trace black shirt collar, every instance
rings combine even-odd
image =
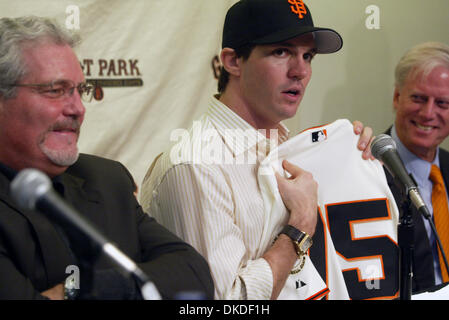
[[[1,162],[0,163],[0,173],[2,173],[6,176],[9,181],[12,181],[18,173],[18,171],[14,169],[13,169]],[[63,182],[62,175],[59,175],[51,179],[53,186],[57,192],[61,195],[64,195],[64,186]]]
[[[15,170],[0,162],[0,172],[7,177],[10,181],[14,179],[18,172],[18,171]]]

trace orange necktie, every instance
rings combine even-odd
[[[447,195],[442,175],[440,169],[436,165],[432,165],[430,175],[430,179],[433,183],[432,198],[433,214],[435,225],[443,247],[447,258],[449,258],[449,213],[448,206]],[[448,272],[445,267],[444,261],[439,250],[439,258],[442,277],[444,282],[448,282],[449,280]]]

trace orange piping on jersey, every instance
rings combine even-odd
[[[328,287],[327,287],[323,289],[317,293],[307,298],[306,300],[317,300],[328,294],[329,294],[330,291]]]
[[[313,130],[324,127],[332,123],[328,123],[323,125],[322,125],[308,128],[303,130],[304,131],[299,132],[300,135],[302,133],[309,130]]]
[[[321,220],[323,224],[323,230],[324,248],[325,262],[326,278],[325,280],[327,288],[329,285],[329,275],[328,260],[329,262],[328,253],[328,240],[326,234],[326,228],[328,228],[326,221],[324,220],[322,212],[320,207],[318,205],[318,209],[319,217]],[[310,254],[310,250],[309,248],[309,252]]]

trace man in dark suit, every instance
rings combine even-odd
[[[420,193],[434,217],[432,203],[432,191],[434,184],[429,177],[431,171],[440,169],[447,190],[449,179],[449,153],[439,146],[449,134],[449,46],[440,43],[430,42],[418,45],[407,52],[401,59],[396,67],[395,80],[395,88],[393,102],[396,115],[394,125],[386,133],[390,134],[396,143],[398,152],[408,172],[412,174],[417,183]],[[435,238],[428,221],[421,216],[416,210],[412,209],[412,214],[414,225],[413,292],[424,291],[448,281],[447,272],[439,254]],[[402,197],[390,174],[386,172],[388,182],[400,208]],[[449,258],[449,249],[446,245],[445,252]],[[440,230],[440,238],[447,233]],[[439,226],[435,223],[438,231]]]
[[[35,17],[24,17],[15,19],[1,18],[0,24],[0,299],[63,299],[65,281],[79,266],[81,282],[87,284],[90,290],[80,287],[83,296],[95,299],[129,299],[142,298],[138,285],[135,280],[121,275],[104,256],[96,257],[95,249],[88,240],[72,230],[60,226],[40,213],[20,209],[9,194],[10,183],[19,170],[26,168],[36,168],[47,174],[52,180],[55,190],[140,267],[154,283],[162,298],[175,298],[181,293],[195,291],[205,298],[213,298],[213,284],[206,261],[191,247],[158,224],[142,210],[134,195],[135,184],[129,172],[118,162],[78,153],[77,142],[85,111],[81,99],[90,100],[93,90],[86,82],[73,48],[77,40],[49,20]],[[89,274],[90,282],[83,282]]]

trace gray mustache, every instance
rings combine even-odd
[[[81,124],[79,120],[75,119],[71,119],[73,120],[66,120],[58,122],[52,125],[49,129],[49,131],[68,130],[72,130],[78,132],[80,131]]]

